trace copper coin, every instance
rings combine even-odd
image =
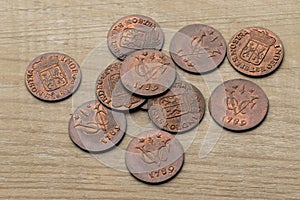
[[[209,106],[210,114],[218,124],[230,130],[235,131],[242,131],[250,129],[255,127],[262,122],[266,115],[268,110],[268,99],[265,93],[259,86],[252,82],[247,80],[239,79],[234,79],[225,82],[217,87],[212,93],[209,102]]]
[[[157,130],[151,130],[143,132],[136,137],[132,139],[128,146],[126,151],[125,158],[126,165],[130,173],[136,178],[144,182],[149,183],[161,183],[171,179],[179,172],[182,167],[184,160],[184,152],[182,147],[179,141],[175,137],[168,133],[163,131]]]
[[[69,134],[71,139],[77,146],[86,151],[94,152],[98,152],[105,151],[115,146],[123,137],[125,132],[126,126],[126,121],[125,114],[118,112],[113,111],[105,107],[104,105],[97,101],[90,101],[83,104],[76,109],[71,118],[69,124]]]
[[[284,50],[283,45],[280,39],[271,31],[264,28],[256,27],[249,28],[243,29],[235,34],[230,41],[228,45],[228,49],[227,56],[229,61],[234,68],[239,72],[246,75],[253,76],[257,77],[267,75],[271,73],[278,68],[283,59],[284,54]]]
[[[118,20],[111,28],[108,33],[107,40],[108,46],[111,52],[119,59],[124,60],[126,56],[133,52],[137,50],[146,49],[155,49],[159,50],[162,48],[164,41],[164,34],[162,30],[159,26],[154,20],[149,17],[141,15],[129,15]]]
[[[213,70],[219,66],[224,59],[226,54],[226,44],[225,40],[219,31],[209,26],[200,24],[193,24],[184,27],[177,32],[174,36],[171,41],[170,48],[169,47],[171,57],[178,66],[187,71],[200,74],[209,72]]]
[[[171,59],[168,56],[161,52],[156,50],[141,50],[133,53],[128,56],[123,63],[120,71],[121,75],[121,80],[124,86],[130,91],[134,93],[139,95],[148,97],[157,95],[162,93],[166,91],[174,82],[176,77],[176,73],[175,66]]]
[[[145,99],[137,96],[125,89],[120,80],[120,68],[122,64],[121,62],[117,62],[110,65],[99,75],[96,86],[96,95],[99,100],[100,101],[106,106],[113,109],[121,111],[125,111],[130,110],[136,108],[141,105],[147,100]]]
[[[205,100],[202,94],[196,87],[189,83],[184,81],[177,81],[166,94],[153,99],[149,100],[148,105],[148,111],[150,119],[154,122],[154,124],[160,128],[169,132],[184,132],[190,130],[199,124],[204,115],[205,111]]]
[[[63,99],[69,96],[75,92],[79,86],[81,79],[81,72],[79,66],[74,59],[65,54],[59,53],[46,53],[35,58],[29,65],[26,70],[25,75],[25,83],[28,89],[32,95],[42,100],[49,101],[55,101]]]

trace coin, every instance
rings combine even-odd
[[[169,48],[170,54],[175,63],[181,68],[189,72],[196,73],[200,74],[209,72],[213,70],[219,66],[224,59],[226,54],[226,42],[221,33],[212,27],[206,25],[198,24],[193,24],[184,27],[177,32],[172,39]]]
[[[100,152],[105,151],[115,146],[119,142],[120,142],[124,135],[126,127],[126,121],[125,114],[120,112],[116,112],[108,109],[104,105],[97,101],[90,101],[83,104],[76,109],[71,118],[69,122],[69,134],[71,139],[77,146],[86,151],[93,152]]]
[[[247,80],[241,79],[234,79],[225,82],[216,87],[217,88],[213,91],[209,100],[209,110],[211,115],[216,122],[220,125],[227,129],[234,131],[243,131],[248,130],[257,126],[263,121],[266,116],[268,109],[268,99],[265,93],[259,86],[252,82]]]
[[[280,39],[271,31],[264,28],[258,27],[253,27],[247,28],[241,30],[234,35],[228,44],[227,56],[229,61],[235,70],[245,75],[257,77],[268,75],[276,70],[280,65],[283,59],[284,54],[284,50],[283,45]]]
[[[75,92],[79,86],[81,79],[81,72],[79,66],[74,59],[67,55],[60,53],[46,53],[35,58],[28,66],[25,73],[25,84],[30,93],[37,98],[42,100],[49,101],[54,101],[61,100],[69,96]]]
[[[133,53],[128,56],[124,61],[121,67],[120,73],[121,75],[121,81],[126,89],[136,94],[147,97],[154,96],[162,93],[166,91],[174,82],[176,77],[176,73],[175,66],[171,59],[168,56],[161,52],[156,50],[141,50]]]
[[[162,183],[174,177],[179,172],[182,167],[184,160],[184,152],[182,147],[179,141],[175,137],[168,133],[160,130],[151,130],[140,133],[137,137],[132,139],[127,148],[125,156],[125,160],[127,168],[132,175],[139,180],[148,183]]]
[[[97,80],[96,87],[96,95],[99,101],[103,103],[106,106],[113,109],[121,111],[126,111],[134,109],[143,104],[146,100],[146,99],[137,96],[125,89],[120,80],[120,68],[122,64],[121,62],[117,62],[110,65],[100,74]]]
[[[150,99],[148,102],[148,113],[150,118],[156,126],[163,130],[174,133],[179,132],[185,132],[192,129],[199,124],[204,115],[205,111],[205,100],[201,92],[196,87],[189,83],[184,81],[176,81],[169,91],[165,94],[156,98]]]
[[[113,25],[110,29],[108,33],[107,40],[108,46],[111,52],[119,59],[124,60],[126,56],[133,52],[137,50],[146,49],[155,49],[159,50],[162,48],[164,41],[164,34],[162,30],[159,26],[154,20],[149,17],[141,15],[130,15],[120,19],[116,22]]]

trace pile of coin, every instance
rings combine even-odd
[[[268,75],[277,69],[283,58],[284,51],[282,43],[276,35],[267,29],[256,27],[244,29],[235,34],[227,45],[221,33],[210,26],[199,24],[188,25],[179,30],[171,40],[169,51],[171,57],[160,51],[164,43],[164,33],[158,24],[151,18],[140,15],[131,15],[120,19],[112,26],[108,33],[107,44],[113,55],[120,60],[110,65],[101,73],[96,81],[96,93],[97,100],[88,101],[76,109],[69,122],[69,134],[72,141],[83,150],[94,153],[107,151],[118,144],[122,139],[126,131],[126,121],[125,112],[143,109],[148,111],[149,118],[159,129],[144,131],[134,138],[128,145],[125,157],[126,166],[130,173],[139,180],[149,183],[161,183],[171,179],[180,171],[184,161],[184,152],[180,142],[171,134],[176,133],[187,133],[199,124],[205,113],[205,100],[199,89],[190,83],[182,80],[176,71],[176,66],[190,73],[203,74],[214,71],[223,61],[227,52],[227,57],[234,69],[245,75],[255,77],[262,77]],[[210,97],[208,108],[213,119],[221,126],[229,130],[237,132],[249,130],[260,124],[266,116],[268,109],[268,98],[262,89],[252,81],[241,79],[228,80],[215,88]],[[79,85],[81,77],[79,65],[69,56],[59,53],[48,53],[35,58],[26,69],[25,82],[28,90],[36,97],[42,100],[51,101],[62,100],[75,92]]]

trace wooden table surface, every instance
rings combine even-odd
[[[0,15],[1,22],[0,43],[0,63],[1,67],[0,80],[0,199],[300,199],[300,105],[300,78],[300,1],[296,0],[256,0],[208,1],[184,0],[162,1],[158,0],[144,1],[107,0],[97,1],[67,0],[63,1],[37,0],[33,1],[15,0],[8,1],[0,0]],[[127,115],[128,121],[127,134],[121,144],[113,150],[104,154],[92,155],[77,148],[70,140],[68,134],[68,122],[71,114],[77,105],[94,98],[95,81],[99,73],[109,64],[115,60],[108,50],[106,44],[106,35],[113,22],[120,18],[130,14],[143,14],[156,20],[164,30],[166,37],[164,49],[167,53],[169,42],[173,34],[183,26],[194,23],[207,24],[219,30],[228,42],[232,35],[243,28],[251,26],[261,26],[270,29],[280,37],[285,47],[285,57],[280,69],[268,77],[256,79],[245,77],[234,70],[226,59],[217,71],[202,76],[189,74],[178,69],[179,74],[199,88],[207,101],[213,88],[222,81],[237,78],[248,79],[260,85],[268,96],[270,105],[268,116],[261,126],[251,131],[241,134],[236,134],[220,129],[212,120],[207,109],[203,120],[199,126],[191,132],[177,136],[185,148],[185,162],[182,170],[175,179],[161,185],[149,185],[139,182],[127,172],[124,163],[124,150],[132,137],[141,131],[153,128],[146,112],[141,111]],[[81,87],[74,96],[58,103],[45,103],[33,97],[26,89],[24,82],[24,72],[29,62],[38,55],[47,52],[63,52],[76,59],[81,66],[83,77]]]

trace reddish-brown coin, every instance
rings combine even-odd
[[[60,53],[46,53],[35,58],[29,65],[26,70],[25,77],[25,83],[28,89],[32,95],[42,100],[49,101],[54,101],[61,100],[69,96],[75,92],[79,86],[81,79],[81,72],[79,66],[76,61],[67,55]]]
[[[162,93],[166,91],[174,82],[176,77],[176,73],[175,66],[171,59],[168,56],[161,52],[156,50],[141,50],[133,53],[128,56],[123,63],[120,71],[121,77],[121,81],[125,87],[125,88],[134,93],[139,95],[148,97],[157,95]]]
[[[163,131],[157,130],[152,130],[143,132],[136,137],[132,139],[127,148],[125,159],[126,165],[130,173],[136,178],[144,182],[149,183],[162,183],[174,177],[179,172],[182,167],[184,160],[184,152],[182,147],[179,141],[175,137],[168,133]]]
[[[116,112],[108,109],[104,105],[97,101],[90,101],[83,104],[76,109],[71,118],[69,124],[69,134],[71,139],[77,146],[86,151],[93,152],[100,152],[105,151],[115,146],[123,137],[125,132],[126,126],[126,119],[124,113]]]
[[[136,108],[141,105],[147,100],[145,99],[137,96],[125,89],[120,80],[120,68],[122,64],[121,62],[117,62],[110,65],[99,75],[96,86],[96,95],[99,100],[100,101],[106,106],[113,109],[123,111],[125,111]]]
[[[283,59],[284,54],[284,50],[283,45],[280,39],[271,31],[264,28],[258,27],[252,27],[243,29],[235,34],[232,38],[228,44],[227,56],[229,61],[235,70],[245,75],[257,77],[263,76],[267,75],[271,73],[279,67]]]
[[[248,130],[255,127],[263,121],[266,116],[268,109],[268,99],[265,93],[259,86],[252,82],[247,80],[239,79],[235,79],[224,82],[217,87],[212,93],[209,102],[209,107],[210,113],[214,120],[220,125],[230,130],[235,131],[243,131]]]
[[[196,87],[191,84],[184,81],[176,81],[169,91],[165,94],[156,98],[149,100],[148,105],[148,111],[150,119],[161,129],[171,132],[185,132],[197,126],[203,117],[205,112],[205,100],[202,94]]]
[[[213,70],[219,66],[224,59],[226,54],[226,44],[225,40],[219,31],[209,26],[200,24],[193,24],[184,27],[177,32],[172,39],[169,50],[172,58],[177,65],[183,69],[190,72],[200,74],[209,72]]]
[[[156,22],[152,19],[148,17],[140,15],[131,15],[122,18],[117,21],[111,28],[108,33],[107,40],[108,46],[111,52],[119,59],[124,60],[126,56],[133,52],[137,50],[146,49],[155,49],[159,50],[162,48],[164,41],[164,35],[162,30]]]

